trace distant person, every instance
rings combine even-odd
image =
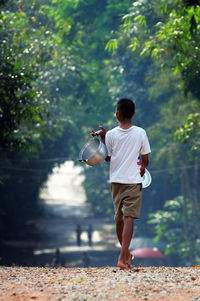
[[[81,246],[81,236],[82,230],[80,225],[77,225],[76,232],[77,242],[77,246]]]
[[[149,161],[147,155],[151,152],[149,142],[145,130],[132,124],[131,120],[135,113],[135,105],[131,99],[122,98],[117,102],[116,115],[119,125],[106,133],[106,129],[102,126],[99,126],[100,130],[96,132],[92,129],[91,136],[100,135],[103,143],[107,145],[108,155],[105,161],[110,162],[110,175],[111,189],[114,205],[116,225],[116,231],[118,239],[121,245],[121,249],[117,265],[121,269],[126,269],[133,268],[131,264],[132,260],[132,257],[129,250],[129,246],[133,235],[133,231],[134,219],[139,218],[142,196],[142,178]],[[141,154],[141,165],[138,165],[138,158]]]
[[[88,228],[87,232],[88,236],[88,245],[91,246],[92,246],[92,237],[93,229],[92,225],[89,225]]]
[[[53,257],[51,265],[52,267],[56,267],[61,266],[60,254],[60,250],[58,249],[56,249],[56,251]]]
[[[83,263],[83,267],[88,267],[90,263],[90,260],[87,253],[85,251],[83,254],[83,260],[82,258]]]

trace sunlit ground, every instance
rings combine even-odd
[[[45,212],[58,215],[64,217],[69,215],[71,208],[71,213],[80,215],[80,213],[84,215],[88,213],[88,208],[85,203],[86,197],[84,189],[82,185],[84,180],[84,176],[82,173],[82,168],[79,166],[74,166],[74,163],[71,161],[67,161],[59,167],[55,167],[52,174],[48,178],[47,182],[46,182],[41,190],[40,197],[43,201],[44,207]]]

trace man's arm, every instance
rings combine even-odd
[[[145,169],[148,165],[149,163],[148,154],[144,154],[146,155],[142,155],[142,160],[140,170],[140,174],[142,178],[145,173]]]

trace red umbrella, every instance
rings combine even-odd
[[[136,249],[129,252],[136,258],[159,258],[166,259],[166,257],[162,254],[160,250],[156,248],[139,248],[141,249]]]

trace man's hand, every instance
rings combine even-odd
[[[140,169],[140,173],[141,177],[143,177],[145,173],[145,168],[141,166]]]
[[[143,177],[145,173],[145,169],[148,165],[149,161],[148,158],[148,154],[144,155],[142,155],[142,160],[140,169],[140,173],[141,177]]]
[[[100,130],[95,132],[93,128],[91,134],[93,137],[96,136],[100,135],[102,141],[105,145],[105,140],[106,130],[103,126],[99,126]]]
[[[104,136],[105,138],[106,130],[103,126],[99,126],[100,130],[95,132],[93,128],[91,134],[93,137],[96,136],[100,135],[102,138]]]

